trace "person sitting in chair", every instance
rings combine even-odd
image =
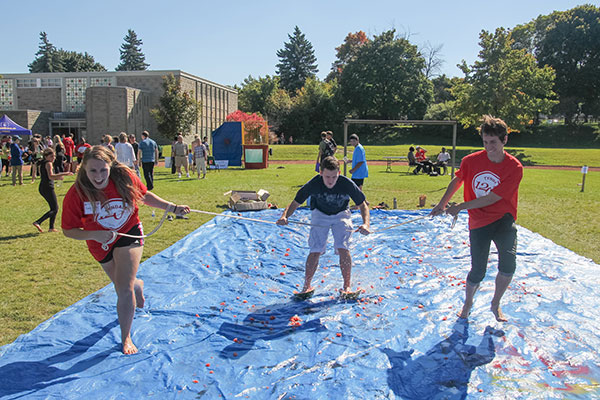
[[[448,162],[451,158],[450,154],[447,152],[445,147],[442,147],[441,152],[438,154],[436,163],[434,165],[434,169],[438,174],[442,174],[441,173],[440,167],[444,169],[444,176],[447,172],[447,166]]]

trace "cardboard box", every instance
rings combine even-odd
[[[268,204],[266,201],[270,194],[265,190],[262,189],[257,192],[255,191],[244,191],[234,190],[224,193],[225,196],[230,196],[228,203],[229,208],[235,211],[262,210],[268,208]]]

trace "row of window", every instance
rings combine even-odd
[[[56,87],[60,88],[62,85],[61,78],[24,78],[20,79],[17,79],[17,88],[35,88],[46,87],[44,88]]]

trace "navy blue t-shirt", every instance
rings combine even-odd
[[[311,197],[310,206],[311,209],[317,209],[327,215],[334,215],[348,208],[350,197],[358,205],[364,202],[366,198],[362,191],[357,187],[355,183],[345,176],[340,175],[335,185],[330,189],[325,186],[321,175],[316,175],[299,190],[296,195],[294,200],[300,204],[304,203],[309,196]]]

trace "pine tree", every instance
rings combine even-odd
[[[297,90],[302,88],[307,78],[315,76],[318,71],[314,50],[311,44],[296,25],[293,35],[288,35],[290,41],[284,43],[284,48],[277,51],[277,55],[281,61],[277,65],[277,72],[281,79],[280,83],[283,88],[293,95]]]
[[[33,73],[40,72],[60,72],[64,71],[61,58],[56,49],[49,41],[46,32],[40,32],[40,42],[39,49],[33,62],[28,65],[29,71]]]
[[[145,63],[145,56],[142,52],[140,47],[143,43],[141,39],[138,39],[137,35],[133,30],[129,29],[127,34],[124,38],[124,42],[121,46],[120,53],[120,57],[121,63],[116,67],[116,71],[125,71],[146,70],[149,64]]]

